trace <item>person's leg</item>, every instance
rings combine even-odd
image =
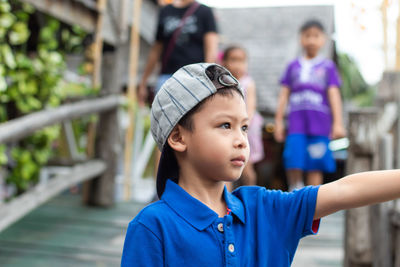
[[[288,190],[290,192],[296,189],[299,189],[303,187],[304,186],[303,177],[303,171],[299,169],[289,169],[288,171],[287,169],[288,187],[289,187]]]
[[[241,181],[243,185],[256,185],[257,181],[257,176],[254,168],[254,164],[252,162],[248,162],[245,166],[243,171]]]
[[[335,162],[332,155],[331,151],[329,149],[329,138],[324,136],[308,136],[307,145],[308,156],[306,160],[306,169],[307,173],[306,180],[307,185],[318,185],[323,184],[323,172],[331,172],[335,170]]]
[[[288,190],[291,191],[304,187],[303,176],[303,171],[305,166],[306,152],[307,154],[306,147],[306,139],[305,135],[301,134],[292,134],[287,136],[283,155],[284,157],[284,162],[287,175],[288,183]]]
[[[307,185],[319,185],[323,183],[323,173],[320,171],[309,171],[308,173],[307,171],[307,176],[306,181]]]

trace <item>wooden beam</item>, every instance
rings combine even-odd
[[[70,25],[78,25],[89,33],[94,33],[96,28],[97,16],[97,6],[95,2],[90,0],[20,0],[33,5],[39,11],[50,15]],[[140,30],[141,35],[148,43],[152,43],[154,38],[154,33],[156,25],[156,20],[158,12],[158,7],[151,2],[153,1],[143,1],[142,12],[147,15],[141,17],[141,22],[142,26]],[[105,13],[103,36],[105,42],[112,45],[116,45],[118,41],[118,30],[113,23],[111,12],[110,10]],[[133,18],[125,21],[126,24],[132,25]],[[130,5],[136,1],[133,0],[128,0]]]
[[[94,58],[93,62],[94,66],[92,80],[92,85],[96,88],[100,86],[101,84],[100,79],[101,81],[101,71],[103,47],[103,32],[104,14],[106,11],[107,4],[107,0],[98,0],[98,4],[97,8],[99,13],[98,16],[96,24],[95,32],[94,51]]]
[[[389,0],[383,0],[381,7],[382,16],[383,36],[383,42],[384,62],[384,69],[387,70],[388,68],[388,19],[387,14],[389,2]]]
[[[20,219],[31,211],[44,203],[64,190],[76,184],[102,174],[106,169],[106,165],[103,161],[97,160],[94,160],[72,167],[70,172],[65,174],[61,174],[49,180],[49,182],[45,184],[39,184],[20,196],[7,203],[0,205],[0,232],[13,223]]]
[[[89,1],[75,0],[21,0],[24,2],[28,3],[32,5],[39,11],[50,15],[54,17],[67,24],[74,25],[79,25],[84,30],[89,33],[94,33],[96,29],[97,20],[98,14],[97,8],[95,4],[90,5]],[[104,41],[112,45],[116,43],[116,33],[112,24],[109,14],[106,14],[105,23],[103,34]]]
[[[47,126],[90,114],[103,112],[115,109],[122,103],[123,99],[118,95],[108,95],[110,96],[89,100],[85,100],[70,104],[63,105],[57,108],[44,110],[40,111],[0,124],[0,143],[3,143],[17,140],[30,135],[34,132]]]
[[[130,179],[131,181],[131,169],[132,145],[134,135],[135,107],[131,105],[133,104],[137,105],[136,95],[137,77],[137,73],[139,54],[140,38],[139,33],[141,12],[141,8],[142,0],[135,0],[134,6],[132,11],[134,19],[131,29],[129,71],[128,97],[131,103],[129,110],[129,125],[126,133],[125,140],[125,144],[124,175],[124,199],[127,200],[129,199],[131,194],[130,190],[131,186]]]

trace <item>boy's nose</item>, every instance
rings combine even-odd
[[[248,142],[247,135],[242,132],[241,132],[237,134],[234,141],[234,147],[237,148],[246,148],[248,146]]]

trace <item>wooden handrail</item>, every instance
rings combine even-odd
[[[83,100],[75,103],[67,104],[61,106],[53,109],[49,109],[40,111],[0,124],[0,143],[4,143],[17,140],[30,135],[34,132],[48,126],[65,121],[91,114],[104,112],[116,108],[123,102],[123,98],[119,95],[111,95],[109,96],[87,100]]]
[[[107,167],[104,161],[98,160],[93,160],[72,167],[70,173],[60,174],[50,180],[45,184],[38,184],[26,192],[9,202],[4,204],[0,204],[0,232],[13,223],[20,219],[31,211],[69,187],[84,181],[91,179],[104,173]]]

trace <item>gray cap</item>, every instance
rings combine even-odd
[[[177,175],[177,168],[176,160],[170,148],[166,145],[166,141],[173,129],[185,114],[206,98],[216,93],[217,90],[229,86],[219,77],[227,76],[235,81],[237,86],[243,95],[243,93],[237,81],[228,70],[218,64],[200,63],[185,66],[176,71],[162,86],[156,95],[152,104],[151,113],[151,132],[162,154],[160,161],[157,177],[157,190],[159,197],[161,197],[167,179],[179,179],[176,177],[169,177]],[[205,71],[212,66],[219,70],[217,76],[212,82]]]

